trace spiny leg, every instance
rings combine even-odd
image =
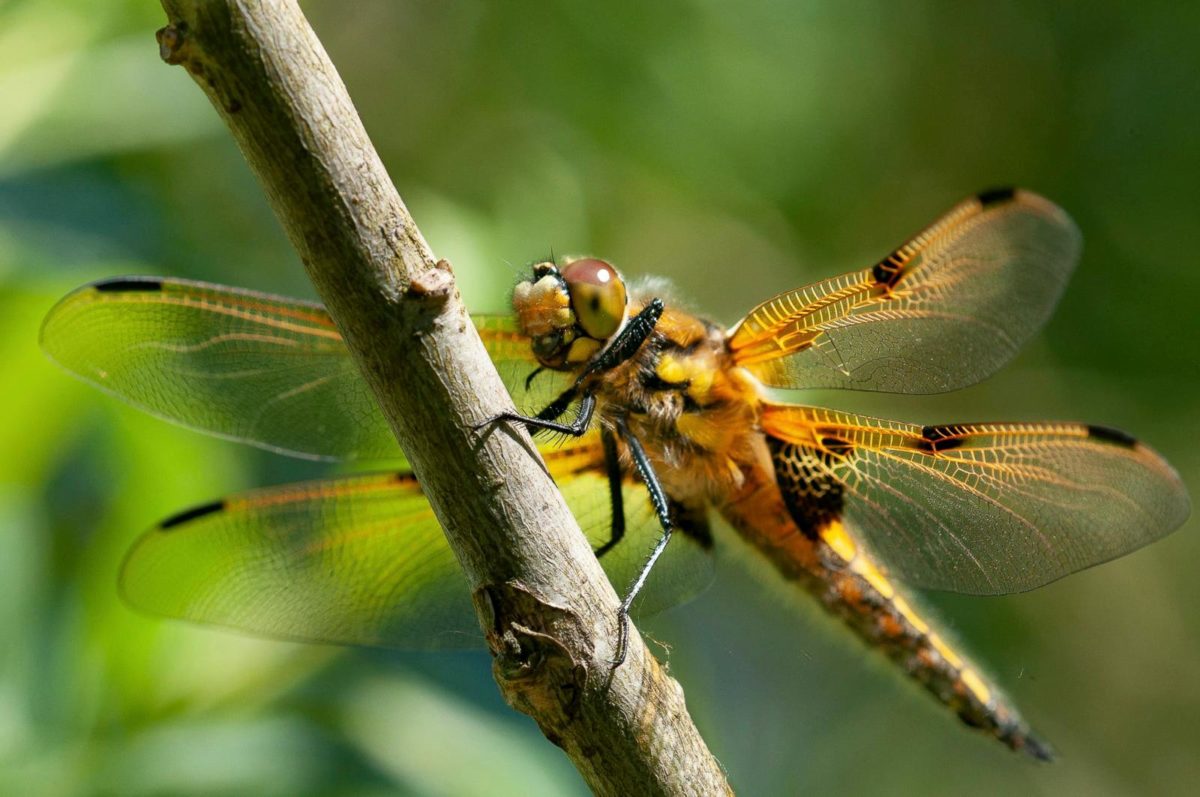
[[[614,668],[621,665],[626,657],[630,622],[629,609],[644,585],[650,572],[670,541],[673,529],[670,516],[668,499],[640,442],[629,431],[623,420],[618,420],[618,430],[628,445],[634,465],[645,484],[663,532],[635,580],[629,588],[619,607],[619,632],[617,654],[613,663]]]
[[[664,303],[659,299],[655,298],[648,303],[646,307],[624,325],[612,341],[588,367],[580,378],[595,373],[605,372],[630,359],[651,335],[664,310]]]
[[[536,377],[546,370],[545,366],[539,366],[526,377],[524,385],[526,391],[530,390],[532,383]]]
[[[587,430],[595,407],[595,399],[592,390],[583,390],[583,384],[594,374],[607,372],[631,358],[650,336],[664,309],[663,301],[656,298],[626,324],[606,348],[580,373],[572,387],[565,391],[538,414],[532,417],[512,412],[505,412],[490,417],[476,424],[473,428],[477,430],[501,422],[521,422],[530,430],[548,430],[579,437]],[[578,396],[582,396],[579,414],[571,424],[561,424],[555,422]],[[526,385],[537,374],[536,370],[529,378]]]
[[[607,553],[623,538],[625,531],[625,519],[623,503],[622,476],[615,437],[606,427],[601,432],[611,503],[611,523],[609,540],[595,550],[596,557],[601,558]]]
[[[511,412],[504,412],[488,418],[474,426],[475,430],[500,422],[510,422],[521,423],[532,433],[543,430],[556,432],[576,437],[583,435],[587,430],[595,411],[596,401],[594,394],[586,393],[581,398],[579,411],[574,420],[567,424],[556,422],[555,418],[560,417],[574,399],[576,394],[573,387],[536,415],[531,417]]]

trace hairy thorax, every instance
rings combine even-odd
[[[758,426],[760,401],[758,384],[747,372],[733,365],[723,328],[669,307],[657,324],[654,332],[633,358],[602,377],[598,392],[601,423],[613,424],[623,417],[633,435],[642,442],[668,494],[687,502],[719,500],[739,491],[751,471],[771,462]]]

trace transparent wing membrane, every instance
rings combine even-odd
[[[973,384],[1000,369],[1048,319],[1077,261],[1082,239],[1067,214],[1046,199],[1026,191],[998,190],[966,200],[877,265],[785,293],[758,306],[731,331],[730,346],[736,360],[766,384],[782,388],[838,388],[916,394],[944,392]]]
[[[61,300],[46,317],[41,334],[43,349],[70,372],[144,410],[187,427],[287,454],[323,458],[400,458],[400,451],[327,312],[318,304],[191,281],[124,277],[82,287]],[[500,316],[480,316],[474,320],[511,393],[523,408],[540,409],[567,386],[562,374],[541,374],[526,391],[525,379],[537,366],[512,321]]]
[[[489,314],[472,314],[471,318],[501,378],[519,411],[527,415],[536,415],[572,385],[574,377],[571,373],[543,369],[534,376],[540,365],[532,353],[530,340],[518,330],[516,320],[511,315]]]
[[[770,404],[763,415],[763,428],[767,435],[796,447],[781,454],[801,460],[812,478],[832,486],[838,506],[829,506],[893,573],[916,586],[978,594],[998,594],[1032,589],[1075,571],[1118,557],[1168,534],[1184,522],[1190,510],[1187,494],[1175,471],[1152,450],[1115,430],[1070,423],[994,423],[923,427],[809,407]]]
[[[131,605],[156,614],[234,628],[278,638],[412,649],[471,648],[482,644],[467,585],[437,521],[413,477],[405,472],[336,479],[253,491],[179,513],[143,535],[129,553],[121,573],[121,591]],[[610,505],[597,434],[548,455],[547,463],[594,547],[609,540]],[[639,609],[645,614],[678,603],[707,583],[711,567],[707,554],[687,538],[675,540]],[[601,560],[619,593],[625,589],[659,532],[644,486],[629,481],[624,489],[627,524],[626,539]]]
[[[471,647],[480,641],[465,582],[438,523],[414,479],[409,474],[382,474],[317,482],[249,492],[175,516],[141,537],[125,559],[120,578],[122,595],[132,606],[151,613],[239,629],[276,638],[422,649]]]

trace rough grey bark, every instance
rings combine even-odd
[[[729,786],[686,712],[682,692],[633,633],[626,663],[614,670],[609,664],[616,645],[618,599],[524,432],[503,428],[483,437],[471,432],[471,424],[512,405],[459,299],[449,265],[435,259],[390,180],[333,65],[296,4],[287,0],[162,0],[170,24],[158,33],[163,60],[184,66],[203,89],[237,140],[410,460],[466,574],[494,657],[494,675],[508,703],[533,717],[550,740],[564,749],[596,794],[728,794]]]

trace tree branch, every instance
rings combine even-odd
[[[469,425],[512,405],[459,299],[448,264],[437,262],[389,179],[328,56],[295,3],[288,0],[162,0],[170,22],[158,35],[163,59],[186,67],[229,126],[410,460],[468,578],[493,655],[495,676],[509,704],[533,716],[549,739],[563,748],[596,794],[725,794],[729,787],[686,712],[682,692],[633,633],[626,663],[613,670],[618,599],[524,432],[505,429],[479,438]]]

